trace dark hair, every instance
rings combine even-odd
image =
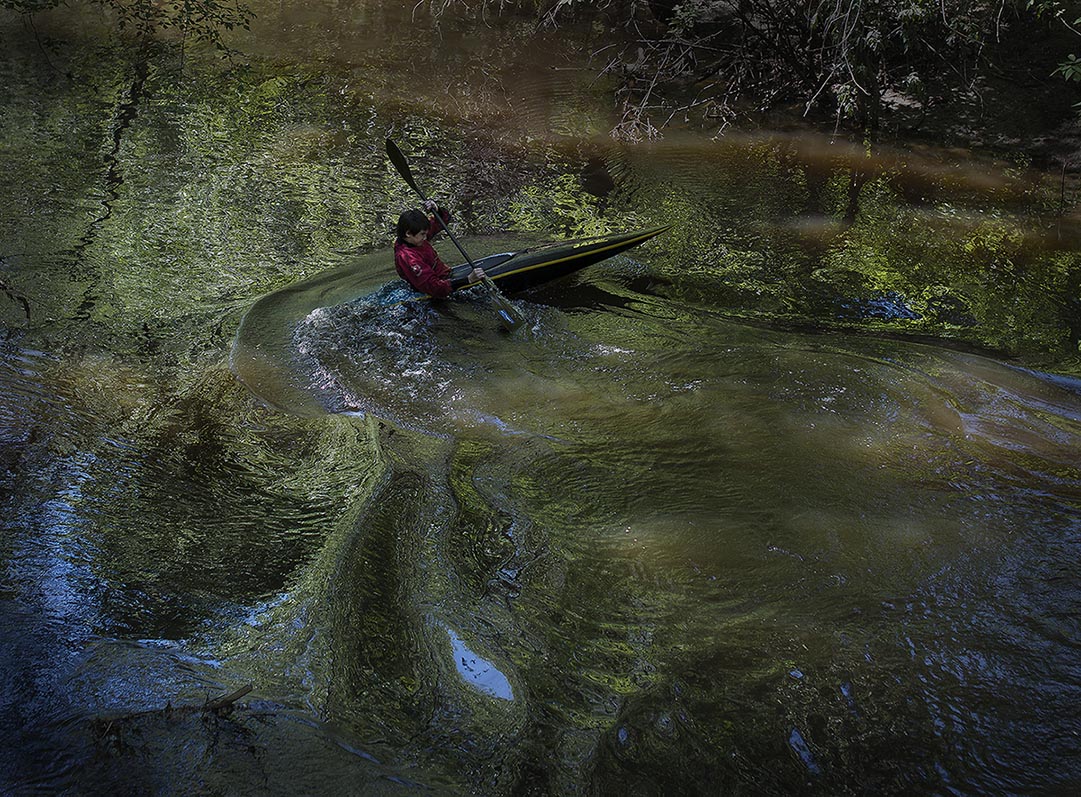
[[[427,215],[422,211],[418,209],[411,209],[401,214],[398,220],[396,229],[398,242],[404,243],[405,234],[415,234],[422,231],[427,231],[430,227],[430,221]]]

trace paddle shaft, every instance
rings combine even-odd
[[[499,315],[504,326],[511,331],[521,325],[524,320],[520,313],[507,301],[491,278],[486,275],[481,280],[489,293],[499,306]],[[399,174],[421,199],[422,203],[427,204],[428,198],[413,179],[408,162],[395,144],[388,138],[386,142],[387,153]],[[442,229],[449,237],[473,271],[477,266],[447,226],[437,207],[434,215]]]
[[[466,252],[457,239],[447,226],[437,207],[433,214],[442,229],[449,237],[472,269],[476,269],[477,267],[474,262]],[[498,288],[492,280],[486,274],[481,281],[492,291],[498,292]],[[423,203],[429,201],[418,191]]]

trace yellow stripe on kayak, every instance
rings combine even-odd
[[[637,237],[620,241],[604,247],[594,248],[553,260],[545,260],[537,264],[511,271],[505,272],[491,278],[495,281],[505,277],[527,272],[539,268],[549,267],[556,264],[603,252],[612,249],[622,247],[629,247],[669,230],[672,225],[666,226],[652,230]]]

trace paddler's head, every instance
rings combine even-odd
[[[400,214],[397,225],[397,236],[398,242],[416,246],[426,241],[431,222],[427,214],[418,209],[412,209]]]

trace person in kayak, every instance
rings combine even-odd
[[[444,224],[450,221],[450,212],[428,199],[424,204],[425,210],[411,209],[401,214],[396,227],[397,237],[394,247],[395,266],[398,274],[415,289],[435,298],[447,297],[454,290],[450,280],[451,271],[443,262],[429,240],[442,230],[442,226],[434,214],[438,214]],[[469,276],[469,284],[482,280],[485,275],[481,267],[475,267]]]

